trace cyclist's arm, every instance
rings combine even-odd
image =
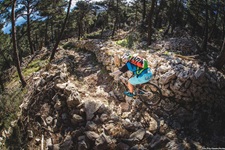
[[[111,73],[109,74],[112,76],[116,76],[126,72],[129,70],[133,72],[134,71],[136,71],[136,66],[128,62],[118,70]]]
[[[117,70],[109,74],[111,76],[117,76],[123,73],[119,70]]]
[[[124,73],[129,70],[126,64],[121,68],[119,70],[123,73]]]
[[[119,76],[121,74],[127,72],[125,71],[129,71],[128,70],[126,63],[123,67],[118,70],[115,71],[109,74],[109,75],[114,76]]]
[[[136,73],[136,71],[138,67],[135,65],[129,62],[128,61],[126,65],[128,69],[128,70],[132,71],[135,75]]]

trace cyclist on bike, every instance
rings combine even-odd
[[[134,85],[141,84],[148,82],[151,78],[152,77],[152,73],[148,65],[148,64],[147,60],[141,57],[137,56],[133,56],[128,52],[127,52],[121,57],[122,59],[122,61],[126,64],[118,70],[112,73],[109,74],[112,76],[119,76],[119,75],[124,73],[128,71],[128,70],[132,72],[133,72],[133,76],[128,80],[127,86],[129,90],[130,91],[125,91],[124,94],[130,97],[132,97],[135,95],[134,90]]]

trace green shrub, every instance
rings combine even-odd
[[[132,34],[128,36],[127,39],[128,42],[127,45],[128,48],[132,48],[136,40],[134,35]]]
[[[9,138],[8,137],[5,141],[5,145],[7,149],[22,149],[22,138],[23,140],[24,143],[25,141],[26,140],[21,137],[23,136],[22,135],[18,126],[16,126],[12,128],[12,133]]]
[[[11,121],[12,121],[18,118],[17,114],[19,111],[19,107],[22,102],[24,98],[24,96],[27,92],[27,90],[25,89],[22,90],[17,88],[15,89],[9,93],[4,93],[1,95],[0,108],[0,119],[1,117],[0,124],[1,124],[5,125],[3,126],[7,128],[10,126]]]
[[[33,73],[38,71],[49,62],[46,60],[35,60],[29,64],[27,68],[23,70],[23,74],[24,76],[28,76]]]
[[[91,39],[100,38],[101,34],[101,30],[94,32],[84,35],[86,36],[84,37],[88,37],[86,38]]]
[[[124,47],[129,48],[135,47],[134,46],[137,41],[138,41],[139,37],[137,34],[133,33],[131,34],[130,34],[124,39],[117,41],[116,44],[117,44]]]
[[[121,46],[126,47],[127,47],[128,43],[127,39],[123,39],[118,41],[115,43]]]

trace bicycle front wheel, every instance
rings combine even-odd
[[[127,91],[127,89],[125,85],[123,83],[119,82],[113,82],[112,86],[113,84],[113,91],[114,95],[118,101],[125,101],[125,97],[126,95],[122,93],[125,91]]]
[[[152,106],[154,106],[158,104],[158,102],[159,104],[162,98],[162,93],[159,87],[156,85],[152,83],[146,83],[140,88],[139,89],[139,93],[142,93],[140,94],[139,95],[140,99],[146,104]]]

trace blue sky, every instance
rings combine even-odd
[[[5,34],[9,34],[11,29],[12,28],[11,23],[6,24],[8,25],[5,24],[2,30]],[[19,26],[25,23],[26,21],[27,20],[22,17],[19,17],[16,21],[16,26]],[[35,20],[39,19],[40,17],[39,16],[35,16]]]

